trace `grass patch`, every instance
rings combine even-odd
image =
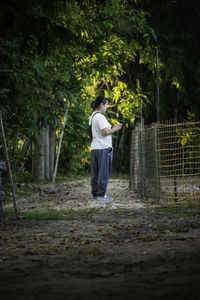
[[[66,210],[68,211],[62,210],[56,210],[52,209],[42,210],[36,209],[26,212],[23,214],[26,219],[33,220],[73,220],[82,218],[87,219],[92,216],[95,211],[95,209],[93,208],[91,209],[81,209],[76,211],[74,210]]]
[[[178,225],[180,226],[174,226],[170,228],[170,231],[173,232],[180,233],[189,232],[190,228],[190,226],[184,226]]]
[[[24,213],[24,217],[27,219],[32,220],[65,220],[66,217],[63,212],[56,210],[41,210],[35,209]]]
[[[73,210],[73,209],[66,210],[46,209],[36,209],[38,208],[23,212],[18,212],[20,217],[24,218],[28,220],[64,220],[68,221],[72,220],[89,219],[98,211],[94,208],[86,209]],[[3,218],[5,218],[5,220],[12,220],[16,218],[14,208],[10,207],[8,207],[3,209]]]
[[[13,216],[15,215],[15,209],[12,207],[6,207],[8,208],[3,208],[3,215],[6,216],[10,215]]]
[[[161,207],[148,208],[147,211],[148,214],[155,214],[168,217],[173,216],[179,215],[184,216],[194,216],[200,213],[200,206],[181,205],[173,205],[172,203],[172,205]]]

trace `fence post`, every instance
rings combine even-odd
[[[143,129],[143,125],[141,124],[140,123],[139,140],[139,154],[140,152],[139,161],[139,169],[140,169],[139,173],[140,177],[139,188],[141,195],[144,196],[144,188],[145,184],[144,179],[145,181],[144,176],[144,161],[143,144],[143,140],[144,136]]]
[[[156,124],[156,127],[154,129],[155,145],[154,144],[155,161],[155,182],[156,180],[155,188],[155,192],[156,196],[155,197],[158,202],[160,199],[161,194],[160,177],[160,131],[159,124]]]
[[[139,159],[139,128],[138,126],[133,129],[132,130],[131,138],[131,142],[130,161],[130,181],[129,186],[130,190],[134,190],[137,191],[139,186],[138,181],[139,183],[138,177],[139,179],[139,170],[140,166]]]
[[[159,87],[159,73],[158,58],[158,50],[156,47],[156,83],[157,91],[156,112],[157,123],[160,123],[160,102]]]
[[[135,146],[134,148],[135,132],[135,128],[133,128],[131,134],[131,143],[130,158],[130,174],[129,189],[131,190],[135,189],[134,182],[134,166],[133,168],[134,164],[134,154]]]

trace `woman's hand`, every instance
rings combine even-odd
[[[120,130],[123,125],[124,124],[119,123],[119,124],[114,125],[111,129],[107,128],[102,129],[102,134],[105,135],[109,135],[114,133]]]
[[[118,130],[116,131],[120,130],[123,125],[122,123],[117,123],[119,124],[115,124],[112,128],[114,129],[114,128]]]

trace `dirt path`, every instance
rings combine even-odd
[[[89,179],[71,181],[65,181],[55,185],[50,184],[33,186],[31,194],[23,193],[24,186],[20,187],[21,191],[18,203],[22,217],[17,221],[10,217],[6,217],[6,224],[0,228],[0,299],[38,300],[43,299],[96,299],[191,299],[197,300],[199,298],[200,266],[200,218],[198,205],[157,207],[143,203],[135,193],[128,191],[128,180],[111,180],[107,192],[115,198],[113,202],[95,202],[91,201]],[[49,220],[54,209],[58,213],[54,216],[59,220]],[[33,216],[40,218],[40,220],[33,219]],[[36,213],[31,215],[31,211]],[[9,207],[9,203],[5,205]]]
[[[133,191],[129,191],[129,181],[124,179],[110,179],[108,187],[107,194],[114,196],[114,201],[109,202],[101,201],[92,201],[90,182],[89,178],[87,179],[83,179],[71,181],[63,181],[55,185],[50,183],[41,185],[33,185],[32,189],[33,189],[34,194],[31,194],[31,197],[25,197],[21,196],[18,202],[19,209],[24,210],[37,208],[39,206],[47,209],[59,209],[57,210],[68,209],[79,210],[79,209],[102,208],[108,208],[109,210],[124,209],[129,208],[127,209],[139,208],[143,207],[145,203],[140,200]],[[23,189],[23,185],[21,188]]]

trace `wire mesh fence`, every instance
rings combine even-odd
[[[153,125],[145,128],[137,127],[132,131],[130,165],[130,188],[139,192],[142,196],[150,198],[154,200],[171,200],[175,201],[186,200],[200,200],[200,122],[188,122],[186,123]]]

